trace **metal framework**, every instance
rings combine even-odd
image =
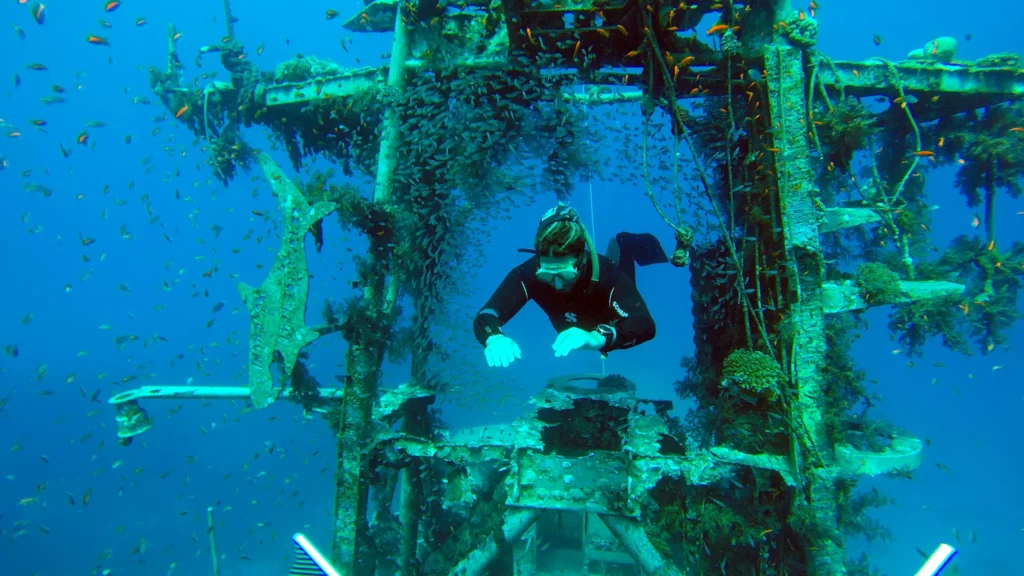
[[[506,507],[502,528],[455,566],[451,574],[480,574],[496,563],[515,574],[534,574],[545,551],[537,532],[551,515],[569,515],[582,536],[581,566],[621,564],[628,557],[643,574],[685,574],[688,570],[660,554],[639,524],[644,501],[663,478],[699,487],[736,477],[741,469],[759,469],[793,492],[802,494],[820,521],[837,531],[836,482],[844,477],[912,471],[921,463],[921,441],[901,434],[877,452],[829,441],[824,429],[822,400],[826,316],[872,307],[854,283],[826,280],[822,236],[882,219],[875,207],[825,207],[817,198],[815,137],[808,115],[813,99],[839,96],[903,98],[919,122],[931,118],[941,97],[943,114],[1024,98],[1024,76],[1012,56],[998,56],[967,64],[934,60],[829,62],[814,51],[814,16],[794,9],[787,0],[735,2],[703,0],[675,5],[651,0],[466,2],[456,5],[426,0],[417,4],[377,0],[352,16],[344,26],[355,32],[394,32],[394,45],[389,66],[338,70],[289,82],[254,72],[229,24],[228,38],[201,53],[219,52],[234,81],[211,83],[198,92],[181,83],[181,68],[170,28],[167,70],[154,72],[152,87],[172,112],[186,105],[203,110],[180,118],[196,133],[214,142],[214,165],[226,181],[246,150],[241,138],[228,136],[242,125],[295,126],[308,105],[364,93],[401,94],[406,77],[427,72],[437,57],[456,68],[515,72],[509,64],[512,55],[545,61],[548,73],[571,75],[595,90],[562,93],[560,97],[596,105],[658,100],[676,121],[676,134],[684,134],[690,123],[667,99],[708,98],[747,89],[749,70],[763,70],[774,152],[763,160],[778,178],[780,240],[771,264],[791,270],[788,312],[799,328],[782,354],[789,381],[794,439],[786,453],[745,453],[723,445],[693,451],[676,437],[667,401],[638,398],[629,380],[582,375],[553,379],[533,401],[535,412],[512,423],[459,432],[440,442],[408,429],[393,433],[392,424],[432,402],[435,391],[415,383],[378,394],[379,341],[350,341],[346,387],[320,391],[318,410],[340,410],[334,561],[347,574],[370,572],[362,543],[372,522],[387,515],[396,489],[402,494],[402,543],[398,565],[409,575],[419,566],[418,523],[424,491],[412,470],[425,467],[447,471],[445,508],[471,510],[482,493],[501,489]],[[128,441],[153,425],[141,404],[158,399],[251,399],[257,408],[293,394],[274,386],[268,370],[279,352],[289,373],[301,348],[339,326],[305,326],[307,269],[300,242],[312,224],[337,207],[333,201],[309,202],[266,155],[255,154],[287,217],[281,251],[263,287],[239,286],[251,315],[249,387],[147,387],[114,396],[120,437]],[[397,117],[385,106],[373,205],[384,206],[398,185],[391,178],[397,150]],[[808,574],[846,574],[843,542],[820,536],[803,550]],[[965,286],[946,282],[904,280],[899,298],[886,304],[960,295]],[[596,420],[610,423],[615,432],[598,443],[564,444],[577,422]],[[388,288],[382,284],[366,286],[365,297],[373,308],[386,313],[395,301]],[[697,337],[698,356],[725,357],[718,344]],[[694,28],[709,13],[720,13],[720,25],[698,35]],[[360,471],[374,465],[385,480],[371,489]],[[696,274],[711,255],[699,252],[692,268]],[[742,53],[744,66],[733,66],[726,54]],[[641,57],[644,46],[659,48],[656,58]]]

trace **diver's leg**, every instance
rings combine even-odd
[[[635,265],[643,266],[669,262],[668,257],[657,239],[650,233],[637,234],[620,231],[610,243],[606,256],[615,262],[622,273],[635,280]]]

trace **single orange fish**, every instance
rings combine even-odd
[[[87,40],[90,44],[106,46],[110,46],[109,42],[106,38],[94,35],[88,35]]]
[[[729,29],[729,26],[725,24],[718,24],[713,26],[706,31],[706,35],[708,36],[723,32]]]
[[[1024,127],[1014,127],[1010,129],[1010,132],[1024,132]]]
[[[694,61],[694,56],[687,56],[678,64],[682,67],[686,67]]]
[[[929,157],[934,156],[934,152],[933,151],[925,150],[919,150],[912,153],[914,156],[923,157]]]
[[[175,113],[175,118],[179,118],[186,113],[189,109],[187,105],[185,106],[184,106]]]
[[[104,8],[106,12],[111,12],[117,9],[121,5],[120,1],[116,0],[111,0],[105,3]]]

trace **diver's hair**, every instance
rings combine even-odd
[[[582,225],[578,221],[566,220],[559,220],[546,227],[538,230],[535,240],[535,249],[537,254],[548,256],[565,256],[581,254],[587,250],[586,239]]]

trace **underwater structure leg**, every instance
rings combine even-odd
[[[363,574],[362,565],[373,560],[360,557],[360,550],[367,531],[366,504],[368,490],[361,473],[366,464],[364,450],[371,423],[389,331],[392,323],[389,319],[397,297],[397,282],[386,283],[387,264],[392,249],[381,236],[371,237],[367,263],[370,273],[366,279],[360,308],[373,326],[362,326],[349,335],[349,346],[346,356],[345,400],[340,411],[337,447],[338,466],[335,496],[335,524],[332,551],[333,563],[347,574]],[[409,33],[404,24],[402,8],[395,13],[395,31],[386,90],[397,97],[389,102],[384,116],[373,203],[387,213],[391,201],[399,140],[400,118],[395,105],[404,85],[404,63],[408,56]]]
[[[219,563],[219,559],[216,546],[213,512],[213,507],[207,507],[207,518],[208,526],[207,531],[209,535],[210,549],[213,570],[212,572],[213,576],[220,576]]]
[[[472,552],[465,558],[451,571],[450,576],[476,576],[484,573],[485,569],[498,557],[500,546],[492,533],[483,546]],[[535,523],[542,514],[542,510],[534,508],[520,508],[511,511],[506,516],[502,529],[502,545],[516,541]]]
[[[641,569],[646,576],[685,576],[682,572],[672,564],[665,561],[664,557],[658,552],[650,541],[641,525],[635,519],[608,514],[598,514],[601,519]]]
[[[799,470],[799,456],[807,457],[808,472],[807,503],[798,499],[796,506],[811,506],[814,515],[831,537],[819,537],[808,552],[810,573],[833,576],[846,575],[844,550],[838,524],[835,479],[832,469],[834,456],[824,425],[820,403],[824,398],[822,371],[825,354],[825,313],[823,301],[825,266],[820,240],[819,219],[812,195],[816,188],[815,179],[809,160],[810,148],[804,122],[807,108],[803,62],[803,51],[780,42],[766,47],[764,51],[772,124],[776,131],[776,173],[779,179],[781,214],[786,256],[791,263],[790,278],[793,303],[790,316],[798,327],[790,344],[791,380],[795,386],[791,405],[796,434],[811,454],[793,456]]]

